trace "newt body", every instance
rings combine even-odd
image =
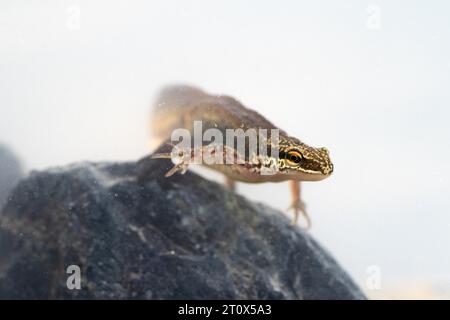
[[[298,214],[302,212],[305,216],[309,226],[309,220],[305,210],[305,206],[300,197],[300,181],[317,181],[327,178],[333,171],[333,165],[330,159],[328,151],[324,148],[314,148],[289,135],[277,127],[257,112],[246,107],[232,97],[220,95],[210,95],[196,88],[185,86],[173,86],[163,90],[157,100],[153,115],[152,127],[154,136],[162,142],[169,140],[174,129],[184,128],[191,132],[194,130],[194,121],[201,121],[204,130],[212,128],[219,130],[225,138],[227,129],[241,129],[245,131],[253,129],[257,132],[261,129],[279,129],[279,137],[277,145],[278,155],[274,156],[269,155],[263,156],[247,154],[243,155],[244,162],[231,164],[206,164],[212,169],[219,171],[225,175],[229,186],[234,186],[233,180],[252,183],[291,181],[291,188],[293,201],[291,206],[295,213],[294,222],[297,221]],[[178,171],[185,172],[189,164],[186,160],[184,163],[178,164],[165,176],[169,176]],[[166,151],[153,154],[153,158],[171,158],[170,153]],[[269,166],[276,169],[276,173],[268,175],[262,174],[262,170]],[[224,147],[224,157],[229,156],[231,152],[235,158],[237,150],[228,150]],[[266,141],[268,148],[273,146],[273,141],[265,136]]]

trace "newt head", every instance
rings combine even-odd
[[[328,177],[332,174],[334,167],[329,155],[329,151],[325,148],[317,148],[309,146],[295,138],[291,137],[280,139],[279,146],[278,170],[280,175],[285,175],[287,180],[288,179],[303,181],[317,181],[322,180]]]

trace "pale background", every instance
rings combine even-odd
[[[310,144],[329,148],[335,165],[335,174],[329,180],[305,185],[304,195],[313,219],[312,234],[330,251],[371,297],[450,297],[450,206],[449,201],[450,138],[450,2],[446,1],[144,1],[36,1],[2,0],[0,7],[0,140],[13,148],[30,171],[82,160],[134,160],[148,153],[149,137],[148,119],[151,102],[160,86],[175,82],[192,83],[212,92],[230,94],[261,113],[285,130]],[[266,184],[257,186],[240,184],[240,193],[283,210],[290,200],[286,184]]]

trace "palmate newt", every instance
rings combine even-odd
[[[154,137],[160,140],[160,148],[150,157],[154,159],[161,158],[168,159],[173,157],[173,143],[170,139],[175,129],[185,129],[194,135],[195,123],[201,122],[203,130],[214,129],[226,136],[226,131],[240,129],[244,132],[253,129],[257,136],[260,129],[272,130],[278,128],[278,136],[276,140],[276,156],[269,154],[247,153],[241,157],[243,161],[232,163],[223,162],[203,164],[224,174],[226,178],[226,185],[234,190],[234,180],[250,183],[278,182],[289,181],[292,197],[292,202],[290,207],[294,212],[293,223],[297,223],[299,213],[303,213],[308,228],[310,221],[301,197],[300,181],[318,181],[329,177],[333,171],[333,166],[327,149],[309,146],[298,139],[290,136],[255,111],[248,108],[232,97],[223,95],[210,95],[197,88],[186,86],[171,86],[161,91],[153,111],[152,126]],[[166,175],[168,177],[177,172],[184,173],[193,160],[195,154],[203,154],[206,149],[204,142],[199,146],[189,145],[191,149],[187,153],[184,149],[184,155]],[[233,145],[229,146],[227,140],[227,144],[221,143],[224,159],[231,155],[234,160],[239,152]],[[264,139],[268,147],[274,147],[275,140],[266,135],[264,137],[258,136],[258,139]],[[275,168],[275,174],[263,174],[263,170],[270,166],[271,171]],[[219,145],[218,141],[214,140],[206,146]],[[246,147],[250,146],[247,140]],[[210,147],[207,152],[211,153]]]

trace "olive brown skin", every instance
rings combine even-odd
[[[278,156],[263,155],[248,156],[244,163],[232,164],[224,163],[206,164],[207,167],[222,173],[230,180],[234,180],[251,183],[291,181],[291,191],[293,196],[292,207],[295,213],[295,222],[300,211],[307,217],[304,204],[300,199],[300,181],[320,181],[330,176],[333,172],[334,168],[327,149],[322,147],[317,148],[308,145],[296,138],[288,135],[257,112],[246,107],[237,100],[229,96],[208,94],[199,89],[188,86],[172,86],[163,90],[157,100],[152,119],[152,127],[155,138],[162,142],[168,140],[174,130],[182,128],[193,133],[195,121],[201,121],[204,130],[211,129],[220,130],[225,138],[227,129],[241,129],[245,131],[255,128],[257,133],[262,129],[268,130],[275,129],[279,132],[278,151]],[[189,162],[176,164],[165,176],[169,176],[177,172],[185,173]],[[152,158],[171,158],[169,153],[158,153]],[[258,141],[265,138],[258,135]],[[273,174],[264,174],[268,170]],[[232,182],[227,185],[234,185]]]

